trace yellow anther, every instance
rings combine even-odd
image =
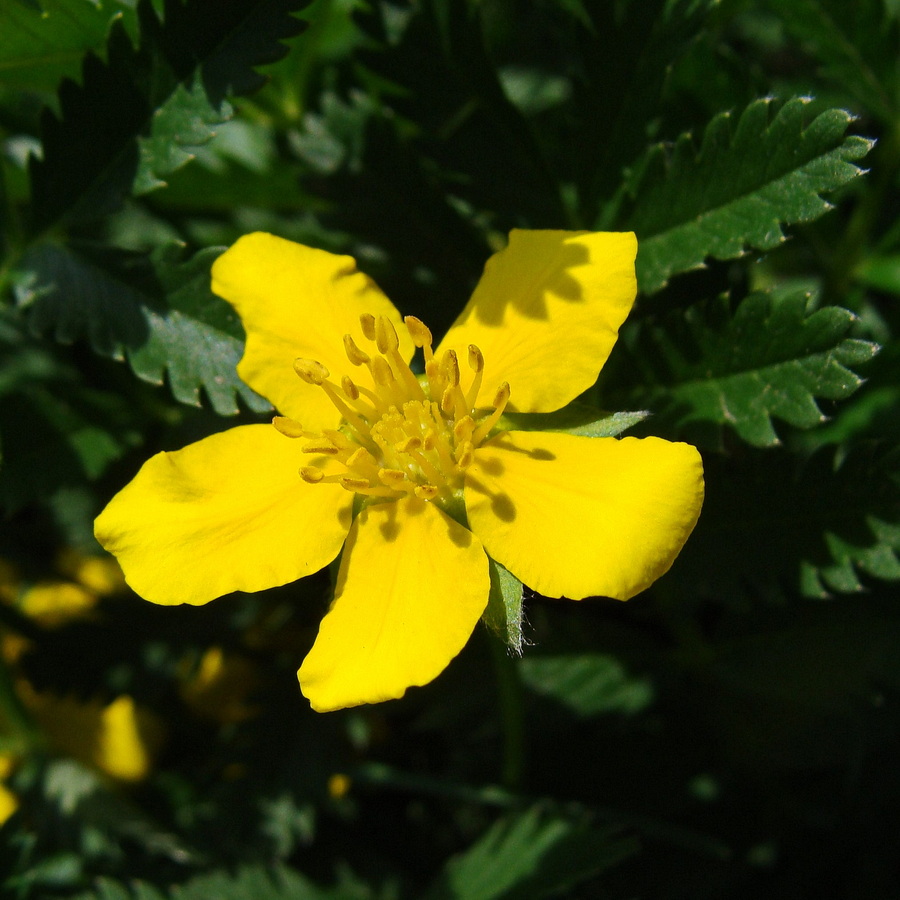
[[[496,425],[504,411],[510,397],[510,388],[508,383],[504,381],[499,388],[494,399],[494,403],[495,409],[483,420],[479,424],[472,436],[472,441],[475,446],[479,445]]]
[[[396,488],[402,483],[407,481],[407,476],[405,472],[395,469],[382,468],[378,472],[378,477],[381,482],[389,487]]]
[[[470,344],[468,347],[468,362],[469,366],[474,372],[479,373],[484,369],[484,358],[482,353],[476,345]]]
[[[299,358],[294,360],[293,366],[296,373],[304,382],[314,385],[320,385],[329,377],[330,373],[328,369],[318,361],[303,358]]]
[[[302,427],[301,423],[287,417],[275,416],[272,421],[272,424],[278,432],[290,438],[299,438],[310,435]]]
[[[380,353],[385,354],[398,349],[399,345],[399,339],[393,324],[383,315],[376,320],[376,345]]]
[[[366,338],[371,341],[375,341],[376,337],[376,321],[374,315],[367,313],[360,314],[360,325],[363,333]]]
[[[394,448],[398,453],[407,453],[411,451],[415,451],[421,449],[422,445],[421,439],[417,437],[409,437],[404,440],[395,443]]]
[[[371,468],[376,465],[376,461],[370,452],[365,447],[360,447],[348,457],[345,463],[348,469],[355,468]]]
[[[335,456],[339,454],[339,449],[329,442],[322,440],[321,441],[313,442],[302,447],[302,451],[306,453],[327,455],[331,456]]]
[[[351,401],[357,401],[360,395],[360,391],[353,381],[348,376],[344,375],[341,381],[341,386],[344,393]]]
[[[346,490],[354,492],[363,489],[371,487],[371,485],[367,478],[357,478],[350,476],[344,476],[339,479],[339,482]]]
[[[308,466],[300,469],[300,476],[306,483],[313,484],[317,484],[323,480],[324,476],[324,472],[319,468],[312,466]]]
[[[359,366],[368,363],[370,358],[365,352],[361,350],[355,342],[350,334],[344,334],[343,339],[345,352],[350,362],[355,366]]]
[[[463,470],[467,468],[472,464],[474,457],[474,449],[473,445],[469,440],[457,447],[456,454],[457,464],[459,468]]]
[[[498,390],[493,401],[493,406],[502,410],[508,402],[510,397],[510,387],[507,382],[503,382],[498,389]]]
[[[387,386],[395,381],[394,375],[388,362],[382,357],[375,357],[372,361],[371,366],[372,376],[377,385]]]
[[[329,429],[325,429],[322,433],[333,445],[339,449],[347,449],[353,446],[349,439],[344,434],[339,431]]]
[[[432,500],[439,492],[436,486],[429,484],[417,486],[414,491],[417,498],[424,500]]]
[[[459,384],[460,380],[460,373],[457,355],[452,349],[448,349],[443,355],[440,368],[441,374],[449,384],[455,386]]]
[[[457,421],[454,427],[454,435],[458,445],[466,441],[470,440],[472,434],[475,429],[475,423],[473,419],[470,415],[466,415]]]
[[[432,333],[422,321],[413,316],[406,316],[404,321],[415,346],[420,348],[425,347],[431,348],[432,343]]]
[[[443,413],[447,415],[452,415],[455,403],[457,388],[453,384],[445,388],[441,398],[440,407]]]

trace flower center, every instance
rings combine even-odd
[[[467,363],[473,374],[467,389],[461,386],[459,361],[454,350],[445,350],[439,359],[433,353],[431,331],[418,319],[409,315],[404,321],[415,346],[423,349],[426,375],[417,378],[400,353],[397,332],[388,318],[363,314],[360,319],[363,335],[375,346],[371,355],[359,347],[348,333],[342,339],[349,362],[369,373],[370,388],[344,376],[339,385],[331,381],[328,369],[318,361],[300,358],[294,361],[295,371],[304,382],[322,388],[343,418],[338,430],[306,431],[298,421],[276,415],[272,422],[277,430],[288,437],[308,439],[303,451],[318,458],[300,470],[301,477],[310,484],[337,483],[361,496],[396,499],[408,495],[450,506],[459,500],[465,471],[471,465],[475,448],[490,434],[506,407],[510,393],[508,383],[501,384],[490,410],[476,410],[476,401],[483,380],[484,358],[478,347],[469,344]]]

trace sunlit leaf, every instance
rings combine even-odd
[[[698,150],[690,133],[682,135],[673,146],[655,145],[632,171],[625,185],[627,207],[621,211],[618,225],[635,231],[639,241],[637,268],[640,291],[651,294],[663,287],[672,275],[701,267],[709,256],[723,261],[741,256],[749,249],[770,250],[785,240],[782,226],[816,219],[831,207],[822,195],[856,179],[862,171],[855,163],[872,147],[872,142],[856,136],[844,137],[852,116],[840,109],[827,110],[809,121],[808,100],[799,98],[780,106],[768,98],[751,103],[738,118],[725,112],[708,123]]]
[[[630,368],[646,380],[636,392],[649,406],[681,427],[701,421],[732,427],[743,440],[760,447],[778,443],[773,416],[799,428],[812,428],[826,420],[816,400],[839,400],[852,394],[863,381],[853,369],[871,359],[878,348],[873,343],[846,337],[855,317],[846,309],[830,306],[818,308],[805,293],[774,294],[758,293],[746,297],[733,312],[727,298],[686,310],[682,315],[665,318],[659,325],[639,328],[637,342],[629,348]]]
[[[166,0],[164,22],[160,22],[150,0],[142,0],[138,7],[141,43],[135,48],[120,21],[114,25],[109,39],[106,63],[90,53],[84,60],[81,85],[66,79],[59,89],[60,119],[47,109],[42,120],[43,154],[31,162],[32,208],[35,229],[42,230],[56,224],[92,221],[116,209],[132,190],[142,193],[162,184],[165,176],[191,159],[191,149],[210,139],[214,125],[232,115],[225,97],[257,88],[263,80],[254,67],[276,60],[287,51],[281,41],[298,33],[302,24],[288,14],[304,6],[304,0],[241,0],[225,5],[209,0]]]

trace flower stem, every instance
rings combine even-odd
[[[503,738],[503,756],[501,772],[501,784],[510,791],[517,791],[521,786],[524,769],[524,707],[521,683],[515,659],[509,655],[504,645],[491,634],[487,634],[493,659],[496,678]]]

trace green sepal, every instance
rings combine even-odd
[[[511,651],[521,657],[523,642],[523,629],[522,625],[523,615],[523,584],[504,567],[489,557],[490,591],[487,606],[482,618],[486,626],[505,642]]]
[[[648,410],[627,411],[608,413],[576,401],[559,410],[549,413],[504,413],[497,425],[497,430],[548,431],[590,437],[614,437],[645,420],[650,414]]]

